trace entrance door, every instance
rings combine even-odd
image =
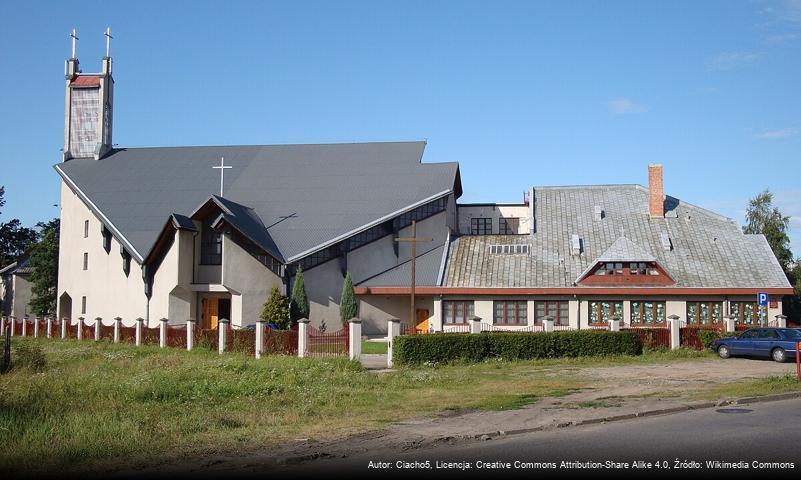
[[[218,324],[218,299],[211,297],[202,298],[202,327],[205,329],[216,329]]]
[[[417,333],[424,333],[428,332],[429,328],[429,311],[426,309],[416,309],[416,322],[415,329]]]

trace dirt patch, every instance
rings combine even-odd
[[[157,468],[161,474],[172,471],[184,473],[202,469],[204,473],[230,471],[239,473],[260,471],[274,466],[306,462],[318,458],[345,457],[380,450],[401,451],[438,445],[482,441],[490,436],[527,431],[543,430],[577,424],[590,420],[639,415],[643,412],[683,407],[692,404],[692,397],[721,385],[794,373],[795,365],[758,360],[705,358],[660,364],[619,365],[604,367],[581,367],[555,368],[537,372],[546,378],[571,377],[581,379],[592,387],[560,397],[547,397],[515,410],[493,411],[451,411],[432,417],[411,419],[392,426],[386,430],[321,442],[306,440],[262,454],[223,456]]]

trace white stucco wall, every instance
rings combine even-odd
[[[519,219],[517,234],[527,234],[530,230],[529,207],[526,205],[517,205],[489,204],[473,205],[467,204],[458,206],[458,230],[460,234],[467,235],[471,234],[471,218],[492,218],[492,234],[499,234],[499,219],[502,217],[508,218],[510,217]]]
[[[304,277],[310,304],[310,319],[312,324],[318,325],[324,320],[329,328],[338,329],[342,325],[339,312],[339,303],[344,280],[338,258],[304,271]],[[398,256],[396,257],[393,237],[389,235],[352,251],[347,254],[347,266],[355,285],[367,278],[392,268],[410,259],[411,247],[408,243],[401,243],[398,247]],[[449,212],[445,211],[432,216],[417,223],[417,237],[422,238],[433,238],[432,242],[418,244],[418,255],[445,242],[448,232],[447,221]],[[388,314],[376,321],[376,334],[386,330],[385,319],[395,314],[393,310]],[[374,334],[372,321],[362,325],[366,334]],[[411,237],[411,227],[407,227],[399,231],[399,237]],[[363,314],[378,315],[375,311],[369,309],[368,313],[359,311],[359,316],[364,320]],[[421,307],[433,311],[433,303],[428,307]]]
[[[133,325],[137,317],[147,318],[147,301],[144,291],[141,267],[132,259],[129,276],[124,274],[119,241],[112,237],[110,252],[105,252],[102,244],[101,223],[74,193],[62,181],[61,194],[61,218],[59,267],[57,297],[58,313],[60,317],[71,316],[74,323],[80,315],[90,320],[100,316],[105,322],[118,316],[122,317],[125,325]],[[69,313],[60,311],[60,298],[66,292],[72,299],[72,309]],[[87,296],[87,309],[85,314],[81,312],[81,296]],[[88,270],[83,270],[83,253],[88,252]],[[84,220],[89,220],[89,236],[84,238]]]
[[[371,336],[382,336],[387,334],[387,321],[392,318],[400,319],[402,324],[409,324],[410,300],[408,296],[392,295],[394,296],[366,295],[359,297],[359,315],[362,321],[363,334]],[[433,325],[435,306],[434,298],[430,296],[415,296],[415,310],[426,309],[429,313],[429,325]]]
[[[222,284],[232,294],[231,315],[232,326],[245,326],[256,322],[269,293],[273,286],[277,286],[284,294],[282,279],[237,244],[227,234],[223,236]]]

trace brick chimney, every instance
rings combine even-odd
[[[663,177],[663,168],[661,164],[649,164],[648,168],[649,212],[651,218],[664,218],[664,200]]]

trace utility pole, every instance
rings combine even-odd
[[[414,219],[411,224],[411,237],[400,237],[394,240],[397,242],[409,242],[411,245],[411,263],[410,296],[410,325],[414,327],[414,332],[417,334],[415,312],[415,298],[416,276],[416,246],[418,242],[428,242],[433,241],[433,238],[417,238],[416,231],[416,222]]]

